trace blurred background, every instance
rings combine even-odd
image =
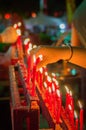
[[[22,24],[21,26],[22,34],[23,38],[28,37],[30,38],[30,40],[33,45],[58,45],[63,43],[61,42],[66,42],[70,45],[71,33],[71,25],[73,16],[75,11],[78,7],[82,1],[83,0],[0,0],[0,33],[7,27],[11,25],[13,25],[19,22],[23,23]],[[62,62],[60,62],[49,67],[49,71],[54,72],[56,72],[57,76],[60,80],[60,84],[61,86],[66,83],[71,84],[72,89],[74,92],[75,99],[80,98],[86,99],[86,96],[82,93],[84,93],[84,91],[81,87],[82,78],[81,77],[81,72],[85,70],[82,70],[84,69],[71,64],[69,64],[64,68]],[[8,77],[8,73],[6,69],[5,68],[3,72],[1,67],[0,69],[0,130],[10,130],[12,129],[11,124],[10,105],[9,100],[10,102],[10,94]],[[0,51],[2,52],[6,52],[6,51],[9,47],[9,45],[3,45],[5,44],[1,45],[0,46]],[[68,69],[67,70],[68,72],[68,76],[66,78],[62,77],[63,71],[64,69]],[[62,87],[63,94],[64,92],[63,88]],[[58,40],[60,39],[61,41]],[[86,86],[85,84],[84,87]]]

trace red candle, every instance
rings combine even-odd
[[[52,77],[56,79],[56,74],[54,73],[52,73]]]
[[[75,130],[78,130],[78,124],[79,122],[78,117],[76,111],[74,111],[75,119]]]
[[[27,64],[28,68],[27,66],[28,75],[28,79],[26,80],[28,80],[28,84],[30,88],[31,75],[31,58],[30,54],[28,54],[27,59]]]
[[[19,34],[16,44],[17,42],[16,46],[17,46],[18,55],[21,60],[23,57],[23,53],[22,42],[21,35],[21,31],[22,30],[18,29],[17,30],[18,36]]]
[[[48,102],[49,104],[49,108],[52,114],[52,94],[51,87],[48,88],[49,96]]]
[[[55,89],[59,89],[58,80],[57,82],[56,78],[53,77],[52,80],[53,85],[54,83]]]
[[[71,105],[70,104],[68,105],[69,109],[69,119],[73,129],[74,127],[74,112]]]
[[[53,115],[56,120],[56,115],[57,111],[56,106],[56,89],[54,83],[52,83],[52,92],[53,104]]]
[[[69,99],[70,99],[70,95],[69,90],[67,86],[65,86],[66,92],[66,102],[65,109],[67,114],[68,112],[68,106],[70,102]]]
[[[61,91],[57,89],[56,91],[56,95],[57,105],[57,111],[56,120],[58,124],[60,120],[61,110],[62,104],[62,100],[60,92]]]
[[[52,87],[52,81],[50,76],[47,76],[47,80],[46,81],[48,85],[48,86]]]
[[[80,101],[78,101],[78,102],[80,109],[80,130],[83,130],[83,109],[82,105]]]
[[[27,55],[27,51],[29,46],[28,43],[30,40],[31,39],[27,38],[24,40],[24,47],[26,55]]]
[[[43,68],[40,68],[39,71],[40,71],[39,76],[39,86],[42,92],[43,87],[42,89],[43,83]]]
[[[83,130],[83,108],[81,108],[80,111],[80,130]]]
[[[70,97],[69,101],[70,99],[70,104],[72,108],[73,112],[74,110],[74,101],[71,90],[70,93]]]
[[[29,47],[27,51],[27,65],[28,77],[27,81],[28,79],[28,85],[30,88],[31,76],[31,60],[30,51],[32,48],[32,44],[29,44]]]
[[[44,96],[45,99],[43,100],[47,103],[48,102],[49,94],[48,90],[48,86],[46,82],[44,82],[44,89],[45,87]]]
[[[36,85],[35,87],[36,83],[35,85],[36,79],[36,58],[34,54],[33,59],[33,61],[34,65],[33,63],[32,76],[32,96],[35,96],[35,89]]]

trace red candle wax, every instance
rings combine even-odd
[[[83,130],[83,111],[84,113],[82,105],[80,101],[78,101],[78,102],[80,109],[80,130]]]
[[[83,130],[83,109],[81,107],[80,112],[80,130]]]
[[[56,91],[56,95],[57,105],[57,111],[56,120],[58,124],[60,120],[61,110],[62,104],[62,100],[60,92],[61,91],[57,89]]]
[[[74,111],[75,119],[75,130],[78,130],[78,124],[79,122],[78,117],[76,111]]]

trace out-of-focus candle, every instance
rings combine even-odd
[[[43,68],[40,68],[39,71],[40,72],[39,75],[39,86],[42,92],[43,86]]]
[[[57,80],[55,80],[57,79],[53,77],[52,80],[53,85],[54,83],[55,89],[59,89],[59,85],[57,84],[59,84]]]
[[[56,104],[56,91],[55,86],[52,82],[52,93],[53,105],[53,116],[56,120],[56,115],[57,111],[56,106],[57,102]]]
[[[51,87],[48,88],[49,94],[49,98],[48,102],[49,104],[49,108],[52,114],[52,94]]]
[[[30,42],[30,39],[28,38],[27,37],[24,41],[24,49],[27,56],[27,52],[29,45],[28,47],[28,42]]]
[[[49,95],[48,86],[46,82],[44,82],[44,90],[45,88],[44,97],[45,99],[43,100],[47,103],[49,99]]]
[[[52,87],[52,80],[50,76],[48,74],[46,81],[48,85],[48,86]]]
[[[68,106],[70,102],[69,100],[70,96],[69,90],[67,86],[65,86],[66,92],[66,102],[65,109],[67,114],[68,112]]]
[[[78,102],[80,109],[80,130],[83,130],[83,107],[80,101],[78,101]]]
[[[74,127],[74,112],[71,105],[70,104],[68,105],[69,109],[69,116],[70,122],[72,126],[73,129]]]
[[[72,108],[73,112],[74,110],[74,101],[71,90],[70,92],[70,104]]]
[[[21,31],[22,30],[18,29],[16,30],[18,34],[18,38],[16,43],[18,55],[19,59],[22,59],[23,57],[23,53],[22,42],[21,35]]]
[[[36,83],[35,85],[36,79],[36,58],[34,54],[33,57],[33,63],[32,76],[32,96],[35,96],[36,93],[35,92]]]
[[[78,130],[78,124],[79,122],[78,117],[76,111],[74,111],[75,121],[75,130]]]
[[[56,95],[57,105],[57,111],[56,120],[58,124],[60,120],[61,111],[62,105],[62,99],[61,95],[60,90],[57,89],[56,91]]]
[[[55,73],[51,73],[53,79],[54,77],[56,80],[56,74]]]

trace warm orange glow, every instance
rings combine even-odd
[[[32,17],[35,18],[37,16],[36,13],[32,12]]]

